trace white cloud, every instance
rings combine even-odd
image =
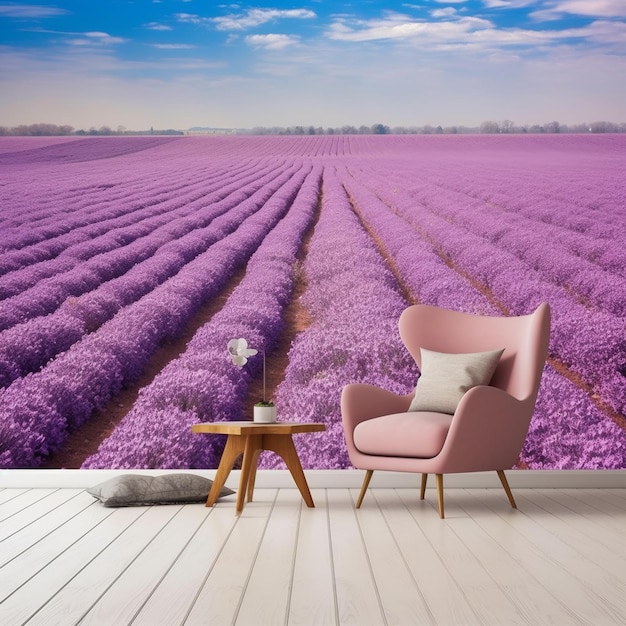
[[[540,45],[552,47],[563,46],[567,47],[573,41],[592,41],[608,48],[613,44],[623,42],[626,37],[626,24],[620,22],[602,21],[597,21],[582,27],[559,30],[534,30],[517,28],[503,29],[487,29],[470,33],[468,41],[484,44],[491,47],[512,46],[525,46],[533,48]]]
[[[493,24],[487,20],[475,17],[462,17],[456,20],[431,22],[416,20],[402,14],[392,14],[382,19],[368,20],[351,20],[344,18],[338,18],[331,24],[327,35],[332,40],[359,42],[368,41],[402,39],[418,40],[425,43],[429,41],[453,41],[466,40],[470,33],[474,31],[493,28]]]
[[[262,9],[257,8],[249,9],[245,14],[232,14],[227,16],[212,18],[210,21],[214,23],[218,30],[244,30],[258,26],[279,19],[312,19],[317,17],[313,11],[306,9],[293,9],[289,10],[267,9]]]
[[[39,5],[13,4],[9,5],[0,5],[0,16],[22,18],[32,18],[36,19],[69,14],[69,11],[54,7]]]
[[[315,13],[307,9],[293,9],[289,10],[267,9],[262,9],[257,8],[248,10],[244,13],[227,15],[222,17],[210,18],[188,13],[178,13],[174,15],[179,22],[201,25],[212,26],[221,31],[241,32],[268,23],[281,19],[312,19],[317,17]]]
[[[519,8],[524,8],[536,4],[536,0],[483,0],[483,4],[488,8],[508,8],[512,9]]]
[[[577,28],[551,29],[528,29],[516,27],[499,27],[491,21],[478,17],[443,15],[441,20],[432,21],[418,20],[402,14],[390,14],[383,18],[370,20],[358,20],[345,17],[336,18],[331,24],[326,34],[330,40],[356,43],[371,41],[396,41],[407,42],[424,50],[457,50],[461,47],[469,47],[495,52],[503,47],[529,47],[533,53],[539,52],[535,47],[541,44],[554,46],[571,44],[571,40],[590,41],[607,48],[624,41],[626,37],[626,23],[620,21],[598,20]],[[574,3],[579,0],[566,0]]]
[[[173,27],[155,22],[152,22],[144,25],[148,30],[161,31],[171,31]]]
[[[457,10],[452,7],[447,7],[445,8],[432,10],[430,14],[434,18],[439,18],[452,17],[457,14]]]
[[[245,38],[246,43],[253,46],[265,48],[271,50],[279,50],[298,43],[299,37],[281,34],[266,34],[264,35],[250,35]]]
[[[65,42],[73,46],[113,45],[124,43],[126,39],[118,37],[115,37],[103,32],[87,32],[81,34],[77,37],[67,39]]]
[[[531,15],[536,18],[551,19],[557,19],[565,14],[576,15],[588,17],[626,18],[626,0],[554,0],[548,3],[545,9],[534,11]]]
[[[185,23],[189,23],[198,24],[207,23],[211,20],[208,18],[202,18],[198,15],[186,13],[176,13],[175,16],[178,21]]]
[[[606,20],[597,20],[585,27],[576,30],[581,36],[602,44],[621,44],[622,48],[622,56],[624,56],[623,51],[623,44],[626,39],[626,23]]]
[[[170,49],[174,50],[178,49],[183,50],[194,49],[196,46],[188,44],[153,44],[153,47],[160,49]]]

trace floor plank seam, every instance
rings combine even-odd
[[[359,519],[359,512],[363,509],[356,509],[356,501],[354,498],[354,492],[350,489],[350,497],[353,505],[353,509],[357,525],[359,529],[360,538],[364,552],[368,565],[370,576],[373,583],[377,599],[377,601],[380,613],[384,626],[388,625],[383,601],[378,586],[371,559],[370,551],[368,550],[367,543],[363,530],[361,522]]]
[[[297,556],[298,539],[300,531],[303,507],[303,503],[299,502],[298,514],[296,524],[296,531],[294,535],[290,576],[290,582],[288,590],[285,612],[285,618],[284,625],[288,626],[291,606],[291,599],[293,591],[293,585]]]
[[[236,608],[235,607],[232,623],[236,624],[246,592],[256,564],[266,533],[269,524],[272,517],[280,491],[281,490],[276,488],[270,509],[266,517],[265,523],[249,568],[247,574]]]

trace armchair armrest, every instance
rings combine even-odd
[[[385,415],[407,411],[414,394],[399,395],[382,388],[367,384],[359,383],[345,385],[342,391],[341,400],[341,411],[346,433],[350,432],[350,436],[355,427],[362,421]]]
[[[444,447],[439,456],[448,466],[458,466],[458,471],[475,471],[510,468],[516,463],[525,440],[532,415],[534,405],[530,400],[520,400],[498,388],[489,386],[478,386],[469,390],[463,397],[457,408]]]

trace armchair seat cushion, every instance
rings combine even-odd
[[[413,411],[387,415],[363,421],[356,426],[353,436],[355,446],[361,453],[380,456],[408,457],[417,458],[433,458],[441,451],[448,433],[453,417],[448,414],[432,412],[417,412]]]

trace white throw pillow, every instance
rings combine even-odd
[[[488,385],[496,369],[504,349],[485,352],[452,354],[437,352],[421,348],[421,375],[417,382],[415,394],[408,411],[427,411],[454,414],[463,395],[474,386],[483,385]]]

